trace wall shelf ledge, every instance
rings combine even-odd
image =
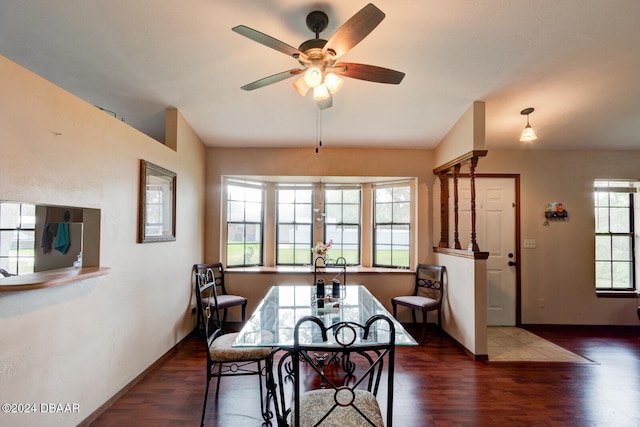
[[[3,278],[0,278],[0,292],[22,291],[40,289],[52,287],[96,277],[107,275],[110,269],[109,267],[83,267],[81,268],[71,267],[59,269]]]

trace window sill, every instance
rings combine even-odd
[[[312,274],[314,271],[314,266],[257,266],[255,267],[230,267],[225,269],[225,273],[244,273],[287,274]],[[347,274],[405,274],[414,275],[416,272],[408,269],[400,269],[373,267],[351,266],[353,267],[347,267]]]
[[[599,299],[600,297],[605,298],[637,298],[640,296],[640,292],[632,290],[628,291],[625,290],[623,291],[599,290],[596,290],[596,295]]]

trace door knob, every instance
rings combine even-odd
[[[508,264],[510,266],[516,266],[517,263],[513,261],[509,261]]]

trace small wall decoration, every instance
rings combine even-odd
[[[545,221],[544,225],[548,225],[548,221],[553,220],[564,220],[568,218],[568,211],[564,207],[562,203],[556,202],[549,202],[546,209],[545,214],[546,221]]]
[[[141,159],[140,167],[139,210],[138,243],[144,243],[176,240],[176,173]]]

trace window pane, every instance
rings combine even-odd
[[[375,210],[375,219],[377,223],[388,223],[392,222],[392,211],[393,205],[390,203],[376,203]]]
[[[295,204],[295,218],[296,222],[301,223],[312,223],[312,213],[311,215],[312,210],[310,204]]]
[[[608,208],[596,208],[596,233],[605,233],[609,232],[609,213]]]
[[[629,207],[629,204],[630,198],[628,193],[609,193],[610,201],[610,206],[613,207]]]
[[[386,225],[384,226],[380,226],[376,227],[375,234],[375,240],[377,245],[391,245],[391,225]]]
[[[301,225],[295,225],[295,243],[298,245],[305,244],[306,249],[310,251],[311,243],[311,229],[309,226]]]
[[[356,224],[360,222],[360,209],[359,205],[344,205],[343,210],[343,218],[342,222],[347,223]]]
[[[238,242],[243,243],[244,241],[244,232],[245,224],[228,224],[228,236],[227,238],[229,242],[238,243]]]
[[[303,203],[312,204],[313,192],[311,189],[299,189],[297,190],[296,191],[296,203]]]
[[[332,190],[328,189],[324,191],[325,197],[325,203],[334,203],[338,204],[342,203],[342,190]]]
[[[595,254],[596,260],[602,261],[607,260],[611,260],[611,237],[607,235],[608,236],[596,236],[596,248]]]
[[[342,252],[341,256],[345,258],[347,264],[359,264],[360,260],[359,255],[359,245],[343,245]]]
[[[628,208],[611,208],[610,213],[611,229],[610,231],[614,233],[628,233],[630,230],[630,213]]]
[[[292,245],[283,244],[279,243],[277,248],[277,252],[278,256],[277,263],[280,264],[294,264],[294,251]]]
[[[392,253],[392,261],[391,265],[395,267],[401,267],[409,265],[409,249],[407,248],[405,249],[394,249]]]
[[[597,192],[595,194],[595,206],[601,206],[608,207],[609,205],[609,193]]]
[[[394,201],[393,200],[392,188],[377,188],[375,192],[375,195],[376,203],[382,203]]]
[[[261,251],[262,249],[260,244],[254,244],[252,245],[246,245],[245,249],[245,253],[244,264],[249,265],[259,265],[261,261]]]
[[[392,265],[391,256],[391,245],[381,245],[377,244],[375,247],[375,254],[374,252],[375,260],[376,265],[388,265],[388,266]]]
[[[230,201],[229,206],[228,216],[227,220],[233,222],[239,222],[244,221],[244,202],[238,202]]]
[[[19,237],[19,251],[20,249],[19,256],[22,257],[33,257],[35,253],[33,253],[35,245],[35,232],[28,230],[22,230],[18,233]]]
[[[18,230],[4,230],[0,232],[0,257],[7,257],[10,255],[10,251],[15,251],[17,246],[18,236]]]
[[[410,223],[410,204],[407,202],[402,202],[400,203],[394,203],[393,208],[393,223]]]
[[[294,202],[295,198],[295,191],[293,190],[279,189],[278,192],[278,202],[281,204],[290,204]]]
[[[234,185],[229,185],[227,188],[228,196],[228,200],[240,200],[244,201],[245,197],[244,195],[245,195],[244,187],[242,187]]]
[[[632,288],[632,271],[630,262],[615,262],[611,265],[613,266],[612,276],[613,287],[618,288]]]
[[[307,244],[295,244],[295,264],[311,264],[311,257],[312,253],[309,248],[310,244],[306,243]]]
[[[260,203],[247,202],[245,206],[245,222],[260,222],[262,217],[262,204]]]
[[[278,227],[278,242],[280,245],[284,245],[288,243],[294,243],[295,239],[295,225],[280,224]],[[286,247],[285,245],[281,247]]]
[[[343,223],[342,210],[342,205],[328,204],[325,209],[326,215],[325,221],[328,223]]]
[[[0,217],[0,228],[18,228],[20,223],[20,203],[1,202],[0,205],[1,214]]]
[[[335,245],[341,244],[342,240],[342,225],[327,224],[325,227],[325,236],[328,242],[330,239],[333,243]]]
[[[611,264],[608,262],[596,262],[596,288],[611,288]]]
[[[244,243],[227,243],[227,265],[244,265]]]
[[[344,190],[343,193],[343,203],[356,204],[360,204],[360,190],[354,190]]]
[[[346,245],[358,246],[359,242],[359,227],[355,226],[345,225],[342,230],[342,237],[341,241]]]
[[[407,185],[402,187],[394,187],[393,190],[393,200],[394,202],[398,202],[409,201],[410,199],[410,189]]]
[[[619,261],[631,261],[631,238],[628,236],[612,236],[612,260]]]
[[[409,225],[394,225],[392,228],[392,241],[394,245],[404,245],[408,246],[410,241],[409,236]]]
[[[294,222],[294,204],[278,204],[278,219],[280,223],[290,223]]]
[[[245,227],[246,234],[245,237],[245,242],[250,243],[259,243],[261,240],[261,224],[246,224]]]
[[[246,188],[246,193],[245,200],[248,202],[261,203],[262,201],[262,191],[261,189],[251,188]]]

